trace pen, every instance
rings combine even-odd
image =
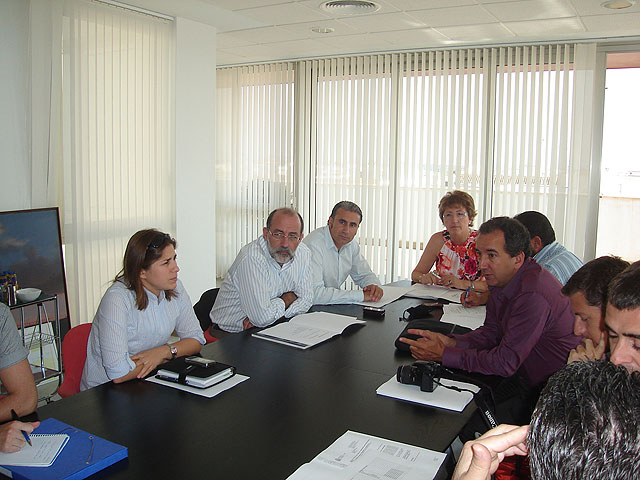
[[[463,306],[466,306],[466,301],[468,297],[471,287],[469,286],[466,290],[464,298],[464,301],[465,305]]]
[[[22,433],[25,438],[25,439],[30,446],[32,446],[32,443],[28,434],[26,431],[22,430]],[[12,420],[16,421],[20,421],[20,419],[14,409],[11,409]]]

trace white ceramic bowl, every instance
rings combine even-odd
[[[41,293],[41,290],[36,288],[23,288],[16,291],[17,299],[21,302],[28,302],[33,301],[39,297]]]

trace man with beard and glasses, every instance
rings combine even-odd
[[[312,306],[313,294],[311,275],[311,253],[308,247],[300,243],[303,237],[303,219],[295,210],[288,208],[280,208],[271,212],[263,229],[263,235],[241,249],[229,270],[224,280],[210,314],[212,322],[211,332],[213,336],[219,335],[219,330],[234,333],[254,327],[267,327],[283,316],[289,318],[307,311]]]

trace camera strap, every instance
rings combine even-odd
[[[473,398],[483,420],[489,429],[496,427],[498,424],[495,414],[495,402],[492,390],[487,384],[462,374],[457,374],[446,368],[442,367],[441,370],[441,378],[446,378],[452,380],[457,380],[472,384],[481,387],[479,391],[473,394]],[[491,403],[491,407],[489,404],[489,399]]]

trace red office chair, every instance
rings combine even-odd
[[[504,458],[504,459],[499,465],[497,470],[494,475],[494,480],[530,480],[529,456],[523,456],[513,455],[513,456]]]
[[[91,323],[79,325],[70,329],[65,336],[62,343],[62,358],[64,369],[63,381],[59,387],[57,392],[62,398],[75,394],[79,392],[82,373],[86,359],[88,338],[91,330]]]

